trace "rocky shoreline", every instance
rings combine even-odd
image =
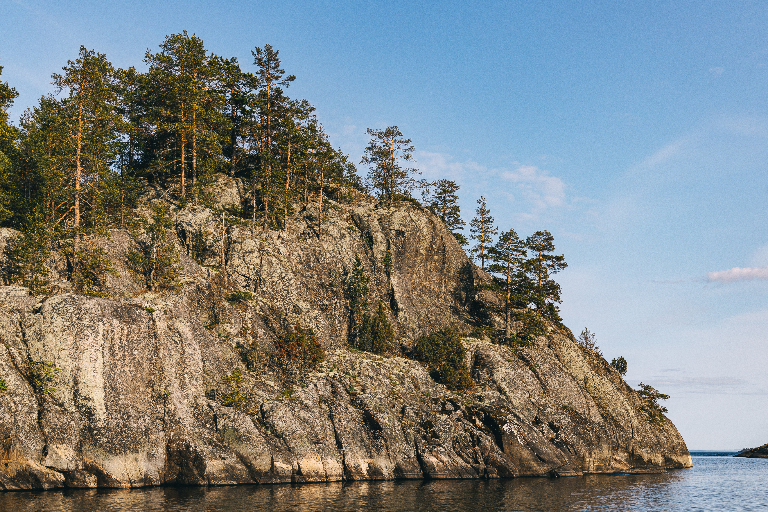
[[[454,238],[433,214],[409,203],[386,208],[367,197],[340,194],[326,206],[322,238],[314,232],[317,205],[304,205],[282,231],[259,230],[245,223],[226,226],[223,236],[213,209],[193,206],[172,210],[183,282],[179,290],[149,293],[125,266],[125,254],[133,242],[129,231],[113,230],[109,239],[100,240],[117,272],[108,278],[107,297],[87,297],[71,293],[56,255],[51,260],[52,293],[39,296],[22,287],[0,286],[0,375],[7,387],[0,394],[0,489],[47,489],[63,487],[136,487],[173,484],[196,485],[422,478],[484,478],[654,471],[691,466],[691,458],[680,434],[668,419],[649,423],[640,397],[601,356],[578,345],[569,330],[551,325],[528,346],[506,347],[468,336],[462,339],[475,389],[455,393],[433,380],[424,365],[395,353],[384,356],[353,350],[346,345],[348,312],[342,288],[343,277],[359,256],[371,278],[371,299],[386,301],[396,334],[404,345],[419,335],[452,325],[467,332],[479,323],[477,311],[495,299],[481,286],[491,278],[471,264]],[[312,328],[325,349],[325,360],[313,371],[274,367],[276,326],[295,323]],[[222,177],[217,197],[222,207],[237,200],[237,184]],[[203,250],[192,258],[189,242],[192,233],[205,233]],[[227,301],[228,292],[247,290],[247,300]],[[217,241],[226,238],[223,268],[218,266],[223,251]],[[393,257],[390,270],[381,265],[387,252]]]

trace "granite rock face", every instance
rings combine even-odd
[[[358,256],[370,276],[370,301],[387,303],[397,336],[405,345],[419,335],[452,325],[467,329],[495,318],[478,318],[483,305],[495,300],[479,286],[490,278],[471,264],[453,237],[434,216],[409,202],[386,208],[355,192],[340,190],[325,205],[321,227],[319,205],[312,203],[295,213],[281,232],[228,221],[203,206],[173,210],[182,286],[162,293],[149,293],[125,265],[125,255],[133,242],[127,231],[114,230],[110,239],[102,242],[118,273],[107,280],[109,298],[72,295],[64,282],[55,285],[53,294],[36,296],[23,287],[0,286],[0,406],[0,489],[46,489],[60,487],[135,487],[166,484],[225,484],[413,478],[480,478],[662,470],[692,466],[683,440],[671,422],[648,423],[639,397],[602,358],[578,346],[570,333],[553,327],[530,346],[513,349],[472,338],[464,339],[475,390],[457,394],[436,383],[422,364],[397,355],[381,356],[347,349],[348,311],[343,285]],[[326,351],[326,360],[313,371],[288,370],[274,366],[275,336],[283,326],[297,323],[313,328]],[[221,201],[232,202],[239,184],[220,179]],[[227,294],[238,289],[252,293],[252,300],[227,301]],[[235,406],[223,406],[234,391],[242,398]],[[389,251],[393,267],[383,264]]]

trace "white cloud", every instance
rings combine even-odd
[[[669,160],[679,154],[686,140],[685,138],[681,138],[663,147],[647,158],[641,163],[640,167],[645,168],[652,168]]]
[[[422,172],[421,177],[427,180],[434,180],[442,178],[456,181],[466,193],[486,196],[490,204],[502,204],[509,209],[507,215],[514,215],[517,219],[526,221],[537,220],[542,213],[550,209],[570,206],[566,193],[566,185],[560,178],[550,175],[547,171],[531,165],[524,165],[514,162],[514,171],[507,168],[489,168],[471,160],[457,161],[450,154],[424,151],[417,151],[415,155],[417,168]]]
[[[422,177],[429,180],[433,180],[442,178],[455,180],[460,182],[466,180],[476,180],[478,176],[485,177],[489,170],[476,162],[470,160],[463,162],[455,161],[449,154],[424,151],[417,151],[415,155],[418,169],[422,172]]]
[[[547,171],[542,170],[535,166],[525,165],[520,165],[516,170],[502,172],[501,177],[515,185],[526,199],[533,204],[535,210],[540,211],[550,207],[555,207],[564,206],[566,197],[565,190],[565,184],[561,179],[549,175]]]
[[[719,76],[723,74],[725,68],[718,66],[716,67],[709,68],[709,73],[715,76]]]
[[[721,271],[709,272],[707,274],[707,280],[710,282],[731,282],[747,280],[764,279],[768,279],[768,267],[757,267],[745,268],[735,267],[730,269]]]

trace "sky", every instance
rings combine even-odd
[[[576,335],[588,326],[607,360],[623,355],[628,361],[627,381],[635,387],[642,381],[672,396],[665,405],[691,450],[734,450],[768,443],[768,254],[768,225],[765,220],[768,189],[768,2],[746,0],[508,1],[296,1],[205,2],[198,0],[155,2],[0,0],[0,65],[4,66],[2,78],[21,93],[10,113],[13,120],[53,89],[49,77],[77,55],[81,44],[106,55],[116,66],[143,69],[146,50],[156,51],[165,36],[185,30],[200,37],[210,52],[239,59],[242,67],[253,71],[251,49],[268,44],[279,50],[284,70],[298,77],[286,93],[312,102],[333,144],[359,162],[368,140],[365,129],[397,125],[415,147],[416,165],[426,179],[447,178],[459,183],[463,217],[470,221],[480,195],[484,196],[499,228],[526,236],[538,230],[549,230],[569,266],[555,277],[562,287],[561,317]]]

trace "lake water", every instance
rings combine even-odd
[[[127,490],[77,490],[0,493],[0,511],[22,512],[35,511],[168,511],[242,511],[257,510],[280,511],[348,510],[415,511],[547,511],[552,510],[631,511],[747,511],[768,510],[768,459],[749,459],[720,456],[704,456],[693,453],[693,469],[646,475],[594,475],[558,479],[532,478],[486,481],[422,481],[376,482],[195,488],[186,487]]]

